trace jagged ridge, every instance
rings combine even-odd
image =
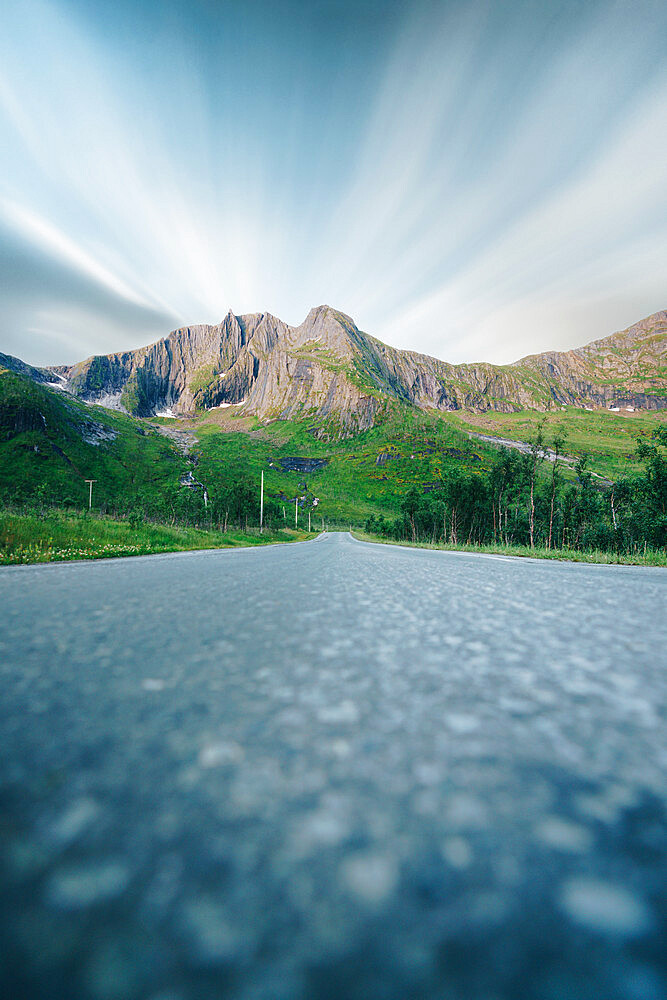
[[[35,377],[59,379],[73,394],[143,416],[170,409],[176,415],[235,403],[243,413],[266,419],[293,419],[301,417],[335,424],[343,436],[372,427],[393,400],[434,409],[509,412],[527,408],[547,409],[564,404],[593,407],[624,406],[656,410],[667,406],[667,311],[660,312],[623,331],[575,350],[527,356],[513,365],[499,366],[484,363],[453,365],[422,354],[395,349],[360,331],[350,317],[326,305],[311,310],[303,324],[292,328],[267,312],[236,316],[230,311],[220,324],[185,327],[154,344],[135,351],[93,357],[73,366],[34,370]]]

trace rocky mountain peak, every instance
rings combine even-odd
[[[634,324],[628,328],[601,339],[592,342],[584,347],[576,349],[574,353],[584,356],[599,356],[609,353],[622,353],[626,351],[638,351],[651,354],[663,353],[667,342],[667,310],[662,310]]]
[[[310,342],[319,342],[322,348],[329,350],[342,358],[351,358],[355,350],[355,341],[359,334],[358,328],[352,319],[345,314],[327,305],[322,305],[310,310],[305,320],[294,332],[295,343],[306,344]]]
[[[274,419],[307,419],[314,433],[342,436],[372,427],[390,406],[403,405],[435,409],[510,412],[526,408],[547,409],[570,404],[590,408],[663,409],[667,404],[667,311],[658,312],[626,330],[570,352],[549,352],[524,358],[515,365],[452,365],[428,356],[395,349],[363,333],[348,315],[326,304],[311,309],[302,323],[294,328],[267,312],[235,315],[231,309],[218,325],[196,325],[173,331],[165,339],[140,350],[90,358],[74,366],[54,368],[40,375],[51,381],[51,372],[63,387],[89,401],[120,407],[142,417],[165,411],[174,415],[230,406],[264,421]]]

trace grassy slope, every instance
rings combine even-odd
[[[440,475],[453,468],[480,471],[488,464],[495,450],[468,440],[466,434],[435,416],[395,405],[386,423],[351,439],[323,442],[309,433],[308,423],[276,421],[266,425],[248,418],[221,418],[222,426],[206,414],[186,424],[197,435],[200,460],[196,471],[213,496],[217,484],[243,470],[256,482],[264,468],[266,493],[286,506],[288,518],[293,516],[293,499],[308,493],[320,500],[312,513],[329,521],[364,520],[371,514],[396,513],[402,495],[413,485],[423,486],[438,483]],[[284,471],[277,462],[281,457],[328,457],[328,464],[315,472]],[[379,455],[391,455],[383,464],[376,464]]]
[[[539,421],[545,419],[544,433],[549,443],[557,429],[563,427],[567,438],[566,453],[573,456],[588,455],[591,469],[611,479],[615,479],[637,470],[638,466],[634,454],[638,435],[651,433],[656,426],[667,421],[667,411],[624,414],[601,410],[591,412],[573,407],[544,414],[534,411],[522,411],[517,413],[447,414],[446,420],[463,431],[470,431],[527,442],[534,435]]]
[[[143,523],[134,528],[126,521],[118,521],[111,518],[68,514],[58,511],[49,511],[41,515],[0,511],[0,564],[27,563],[137,555],[162,552],[228,547],[250,546],[269,543],[297,541],[313,536],[290,529],[265,533],[230,530],[226,533]]]
[[[176,483],[186,466],[183,457],[173,444],[146,423],[98,406],[91,406],[56,391],[52,391],[0,368],[0,500],[32,496],[42,484],[58,499],[83,505],[87,501],[88,487],[84,480],[90,478],[97,480],[94,489],[95,506],[104,503],[112,505],[140,490],[147,493],[158,493],[166,486]],[[108,439],[92,443],[90,439],[108,434]]]
[[[198,474],[213,492],[218,482],[242,469],[255,481],[264,468],[267,494],[276,496],[283,492],[288,499],[309,491],[321,501],[315,510],[327,519],[363,521],[372,513],[395,514],[403,494],[413,485],[428,486],[453,469],[482,472],[497,456],[499,449],[468,438],[469,430],[519,440],[530,440],[543,414],[533,411],[510,414],[435,413],[415,410],[394,404],[387,422],[349,440],[321,442],[308,429],[308,423],[277,421],[265,425],[254,419],[240,416],[203,414],[185,425],[198,436],[200,457]],[[638,433],[649,434],[659,423],[667,419],[667,414],[638,414],[627,417],[605,411],[589,412],[571,407],[546,416],[545,434],[548,444],[560,426],[567,432],[567,455],[589,455],[591,469],[613,479],[638,469],[634,454]],[[330,461],[324,468],[310,473],[282,471],[277,459],[288,456],[327,457]],[[375,464],[380,454],[392,456],[382,465]],[[572,470],[564,470],[566,477],[575,475]]]

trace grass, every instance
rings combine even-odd
[[[330,349],[324,347],[317,341],[311,341],[302,345],[301,347],[290,352],[292,357],[315,362],[325,369],[335,373],[347,372],[348,363],[346,359],[342,358]]]
[[[316,534],[292,529],[266,530],[261,536],[258,529],[244,531],[229,529],[226,533],[189,527],[176,527],[142,522],[136,528],[128,522],[107,517],[50,510],[43,513],[19,513],[0,510],[0,565],[105,558],[213,548],[243,547],[282,542],[298,541],[313,538]]]
[[[217,481],[242,468],[256,481],[264,468],[267,493],[280,499],[281,494],[290,499],[308,492],[319,500],[316,513],[332,520],[364,522],[371,514],[392,517],[398,513],[402,497],[413,485],[426,490],[454,470],[483,473],[498,458],[498,447],[469,438],[469,431],[530,442],[541,419],[545,418],[544,434],[548,445],[562,426],[567,438],[566,455],[574,458],[587,454],[591,471],[612,479],[637,472],[640,467],[635,456],[638,435],[648,435],[667,418],[667,414],[642,412],[625,416],[604,411],[589,412],[572,407],[547,414],[531,411],[509,414],[420,411],[397,402],[389,404],[386,419],[372,429],[347,439],[319,436],[327,425],[314,426],[307,420],[261,422],[254,418],[203,414],[186,425],[198,437],[201,477],[213,491]],[[327,465],[313,473],[284,472],[277,459],[288,456],[328,458]],[[562,476],[574,480],[573,467],[561,466]],[[550,469],[545,465],[540,474],[547,475]]]
[[[33,497],[42,486],[49,495],[68,505],[81,506],[88,501],[85,479],[95,479],[94,497],[110,506],[126,503],[129,498],[140,492],[147,497],[161,495],[166,488],[178,483],[180,475],[187,469],[187,463],[173,443],[144,421],[98,406],[87,405],[71,396],[52,391],[5,370],[0,370],[0,501],[11,502]]]
[[[667,415],[664,411],[656,412],[614,413],[607,410],[588,411],[569,406],[564,409],[545,413],[529,410],[512,413],[487,412],[483,414],[461,413],[447,415],[445,419],[452,425],[465,432],[481,433],[517,440],[529,441],[534,437],[539,421],[544,420],[545,443],[550,444],[557,431],[562,428],[566,436],[565,454],[576,457],[587,454],[591,470],[613,480],[638,471],[639,465],[634,453],[639,435],[650,436],[654,429],[667,421]]]
[[[491,446],[469,440],[466,433],[436,415],[394,404],[386,421],[370,430],[346,439],[322,440],[313,432],[322,430],[305,421],[275,421],[266,424],[244,417],[222,417],[221,422],[206,414],[182,425],[196,434],[198,456],[197,475],[207,486],[212,497],[217,486],[234,477],[242,469],[256,483],[264,469],[266,493],[287,506],[298,495],[319,499],[312,512],[318,520],[363,522],[372,514],[390,516],[398,514],[402,496],[414,485],[424,488],[438,484],[448,470],[480,471],[488,467],[497,453]],[[296,456],[326,458],[326,466],[309,473],[282,470],[278,459]]]
[[[616,564],[650,566],[667,566],[667,551],[648,549],[645,554],[641,550],[633,554],[622,553],[618,554],[603,550],[548,549],[544,547],[531,548],[527,546],[494,544],[481,545],[451,544],[391,540],[355,529],[352,533],[358,540],[406,547],[500,555],[505,556],[603,564]]]

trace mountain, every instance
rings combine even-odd
[[[64,378],[60,376],[54,381],[55,376],[54,371],[44,368],[36,368],[27,364],[20,359],[0,353],[0,368],[4,369],[31,379],[32,381],[54,387],[57,386],[62,388],[65,383]]]
[[[304,418],[328,435],[347,436],[374,426],[395,401],[425,409],[512,412],[524,409],[548,410],[565,404],[591,408],[630,407],[657,411],[667,406],[667,311],[659,312],[624,331],[575,350],[531,355],[505,367],[483,363],[454,365],[414,352],[395,349],[359,330],[351,318],[327,305],[312,309],[302,324],[292,328],[267,312],[237,316],[230,311],[220,324],[191,326],[175,330],[158,343],[133,351],[92,357],[72,366],[31,369],[20,361],[0,355],[0,364],[40,381],[55,384],[78,397],[139,416],[158,414],[181,415],[234,404],[240,412],[267,420]]]

